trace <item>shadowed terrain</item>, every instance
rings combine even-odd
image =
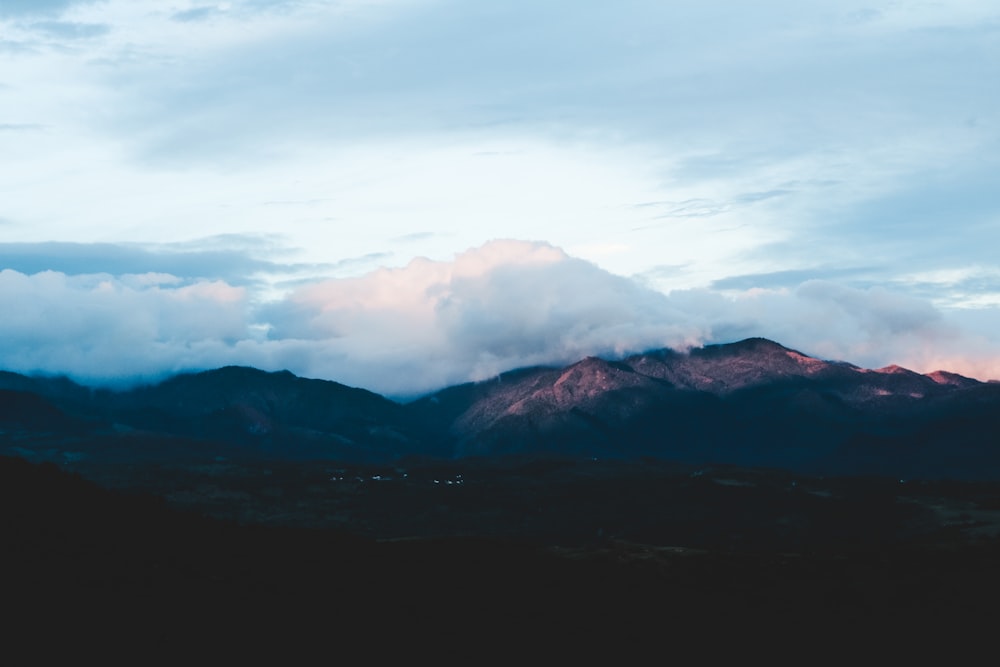
[[[537,645],[566,656],[657,650],[673,656],[786,656],[867,649],[919,656],[931,646],[955,652],[985,644],[997,619],[1000,584],[1000,386],[943,372],[921,375],[895,367],[871,370],[811,358],[768,341],[755,339],[683,353],[661,350],[615,362],[589,358],[565,368],[522,368],[486,382],[451,387],[405,405],[335,383],[235,367],[189,375],[125,392],[91,390],[66,380],[0,373],[0,474],[5,604],[15,619],[8,635],[41,651],[68,649],[186,655],[204,645],[226,658],[379,652],[460,658],[510,650],[514,657]]]
[[[556,651],[564,658],[608,650],[620,657],[661,649],[676,657],[795,656],[823,645],[823,655],[863,650],[915,656],[931,647],[946,648],[954,655],[986,645],[997,617],[995,599],[1000,590],[997,544],[885,544],[848,553],[836,549],[797,553],[663,547],[611,540],[593,547],[544,547],[530,542],[479,538],[434,538],[376,541],[327,530],[239,524],[171,510],[159,499],[104,490],[54,467],[1,458],[0,477],[8,648],[30,646],[37,658],[55,654],[245,658],[275,655],[287,659],[326,650],[339,656],[437,654],[452,661],[486,654],[515,656],[526,651]]]
[[[681,352],[660,350],[614,362],[590,357],[565,368],[523,368],[484,382],[450,387],[402,406],[370,392],[330,382],[235,367],[172,378],[160,384],[119,392],[89,390],[62,379],[33,378],[0,373],[0,384],[10,403],[17,394],[32,394],[16,421],[0,412],[0,446],[8,452],[41,460],[159,460],[181,456],[203,460],[225,459],[336,460],[361,463],[388,462],[407,456],[446,458],[511,454],[634,460],[643,457],[688,463],[778,467],[809,474],[873,474],[909,478],[1000,479],[1000,383],[985,383],[944,372],[922,375],[896,367],[873,370],[812,358],[761,338]],[[22,422],[32,413],[33,426]]]

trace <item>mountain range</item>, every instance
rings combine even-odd
[[[982,656],[994,634],[1000,579],[1000,386],[941,371],[923,375],[894,366],[874,370],[814,358],[762,338],[686,351],[656,350],[613,361],[590,357],[568,366],[517,369],[483,382],[455,385],[405,404],[335,382],[235,366],[184,375],[125,391],[94,389],[63,379],[0,372],[0,570],[6,573],[9,651],[156,654],[259,656],[385,654],[385,648],[465,658],[508,648],[520,659],[546,645],[563,659],[575,651],[591,659],[596,648],[625,653],[737,657],[784,654],[800,661],[824,652],[926,656],[928,645]]]
[[[765,339],[755,338],[680,352],[664,348],[613,361],[590,357],[565,367],[538,367],[513,370],[486,381],[452,386],[405,404],[335,382],[240,367],[178,375],[160,383],[122,391],[87,388],[64,378],[33,377],[0,371],[0,451],[34,460],[116,462],[164,460],[314,459],[387,463],[405,457],[455,458],[512,455],[630,459],[645,457],[688,463],[775,467],[815,474],[872,474],[906,478],[1000,479],[1000,383],[979,381],[942,370],[925,375],[894,366],[874,370],[812,357]]]

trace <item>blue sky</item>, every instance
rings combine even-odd
[[[811,354],[875,367],[895,362],[924,372],[944,367],[981,378],[1000,378],[1000,85],[1000,8],[988,1],[916,2],[620,2],[403,0],[177,2],[6,0],[0,6],[0,304],[0,369],[65,374],[86,382],[119,384],[228,363],[243,363],[347,382],[402,396],[532,363],[563,363],[585,354],[617,355],[665,345],[681,347],[762,334]]]

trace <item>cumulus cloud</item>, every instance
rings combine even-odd
[[[380,269],[359,278],[334,279],[305,285],[263,308],[255,307],[249,290],[220,281],[185,281],[168,273],[68,275],[50,271],[29,275],[8,269],[0,273],[0,309],[17,315],[0,323],[0,366],[14,371],[65,374],[90,383],[113,384],[159,377],[171,372],[237,363],[269,369],[287,368],[304,376],[329,378],[399,396],[433,390],[447,384],[491,377],[502,371],[526,365],[568,363],[590,354],[617,356],[654,347],[685,347],[701,341],[706,333],[688,324],[664,296],[626,278],[615,276],[545,243],[497,241],[461,254],[446,263],[417,258],[404,268]]]
[[[82,381],[99,384],[130,384],[184,369],[214,365],[213,354],[232,346],[247,336],[247,291],[220,281],[204,281],[176,287],[174,277],[152,274],[116,277],[105,274],[75,276],[49,271],[28,275],[7,269],[0,271],[0,309],[5,315],[0,321],[0,367],[19,372],[65,374]]]
[[[791,289],[752,289],[734,293],[703,289],[662,293],[608,272],[545,243],[494,241],[444,262],[418,258],[401,268],[383,268],[359,277],[322,280],[302,285],[275,301],[260,306],[250,289],[218,280],[187,281],[169,273],[97,274],[71,276],[51,271],[30,275],[10,270],[0,271],[0,309],[11,315],[0,321],[0,367],[15,371],[63,374],[94,384],[118,384],[155,379],[174,372],[241,364],[335,380],[398,397],[412,396],[458,382],[480,380],[520,366],[568,364],[590,354],[614,358],[659,347],[681,348],[763,335],[812,355],[874,367],[895,363],[923,371],[944,368],[980,377],[1000,376],[1000,341],[975,336],[926,301],[880,288],[859,289],[817,279]]]
[[[418,259],[401,269],[382,269],[359,278],[332,280],[304,287],[264,313],[273,326],[271,339],[321,341],[338,357],[324,362],[337,364],[348,379],[359,382],[374,371],[383,390],[398,394],[429,390],[449,383],[483,379],[520,366],[571,362],[589,354],[617,355],[662,346],[689,346],[702,338],[702,332],[686,324],[664,296],[630,280],[613,275],[546,244],[498,240],[462,254],[449,263]]]
[[[904,365],[916,359],[923,350],[958,344],[962,336],[960,329],[948,323],[942,314],[930,302],[877,287],[864,289],[849,287],[824,280],[809,280],[792,289],[752,289],[726,296],[706,290],[671,295],[672,300],[684,300],[690,316],[708,318],[714,341],[733,340],[748,336],[764,336],[822,358],[848,361],[867,367],[876,367],[893,363]]]
[[[992,322],[1000,324],[1000,309],[992,308],[975,311],[938,309],[928,300],[881,287],[855,288],[824,280],[809,280],[793,288],[767,289],[755,288],[736,293],[699,290],[671,294],[669,298],[693,319],[705,317],[705,326],[711,330],[710,342],[726,342],[750,336],[765,336],[818,358],[847,361],[868,368],[897,364],[919,372],[947,370],[983,380],[1000,379],[1000,337],[983,333],[1000,330],[981,320],[992,318]]]

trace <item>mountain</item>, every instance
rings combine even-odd
[[[685,353],[662,349],[613,362],[589,358],[562,369],[538,368],[502,375],[488,382],[447,389],[410,405],[415,412],[439,416],[460,455],[537,452],[612,457],[652,456],[688,462],[775,466],[819,473],[871,473],[907,476],[1000,476],[1000,387],[942,371],[926,376],[895,366],[874,370],[814,358],[757,337],[732,344],[708,346]]]
[[[86,431],[89,426],[86,421],[69,416],[43,397],[33,393],[8,389],[0,389],[0,433],[10,436],[28,437],[42,433],[63,434]]]
[[[92,390],[74,384],[63,378],[29,378],[9,373],[0,374],[0,388],[19,400],[39,403],[79,425],[76,438],[62,443],[69,457],[127,460],[132,456],[146,460],[186,458],[190,459],[251,458],[381,460],[411,453],[442,455],[399,404],[371,392],[328,381],[299,378],[286,371],[273,373],[242,367],[227,367],[200,373],[178,375],[163,382],[126,391]]]
[[[178,376],[161,383],[120,392],[90,390],[63,379],[32,378],[0,372],[0,429],[21,413],[37,415],[30,424],[20,422],[0,439],[13,454],[34,451],[37,458],[79,457],[129,459],[129,454],[149,460],[183,451],[189,458],[319,459],[353,461],[391,461],[407,456],[449,457],[519,455],[618,458],[652,457],[688,463],[778,467],[820,474],[882,474],[903,477],[1000,477],[1000,386],[942,371],[924,375],[895,366],[872,370],[841,362],[817,359],[763,338],[681,352],[663,348],[614,362],[591,356],[565,368],[537,367],[506,372],[491,380],[450,387],[402,406],[374,393],[333,382],[299,378],[286,371],[271,373],[238,366]],[[49,422],[63,424],[60,441],[46,440],[44,450],[29,435],[44,433]]]
[[[93,390],[67,380],[0,373],[0,528],[6,538],[0,564],[8,573],[9,652],[55,649],[200,654],[208,646],[228,656],[259,657],[264,647],[287,661],[290,654],[407,651],[535,650],[545,643],[564,658],[575,650],[590,658],[596,648],[705,656],[720,649],[728,658],[780,648],[799,661],[819,647],[925,655],[924,637],[955,651],[991,637],[1000,582],[1000,491],[1000,460],[1000,386],[941,371],[923,375],[894,366],[873,370],[814,358],[761,338],[685,351],[658,350],[615,361],[590,357],[568,366],[517,369],[484,382],[453,386],[405,405],[337,383],[237,367],[184,375],[128,391]]]
[[[246,367],[226,367],[217,370],[177,376],[159,384],[104,397],[103,404],[111,406],[109,416],[134,428],[164,430],[251,446],[277,454],[320,457],[375,458],[427,450],[426,438],[414,428],[401,406],[375,393],[329,381],[299,378],[287,371],[269,373]]]

